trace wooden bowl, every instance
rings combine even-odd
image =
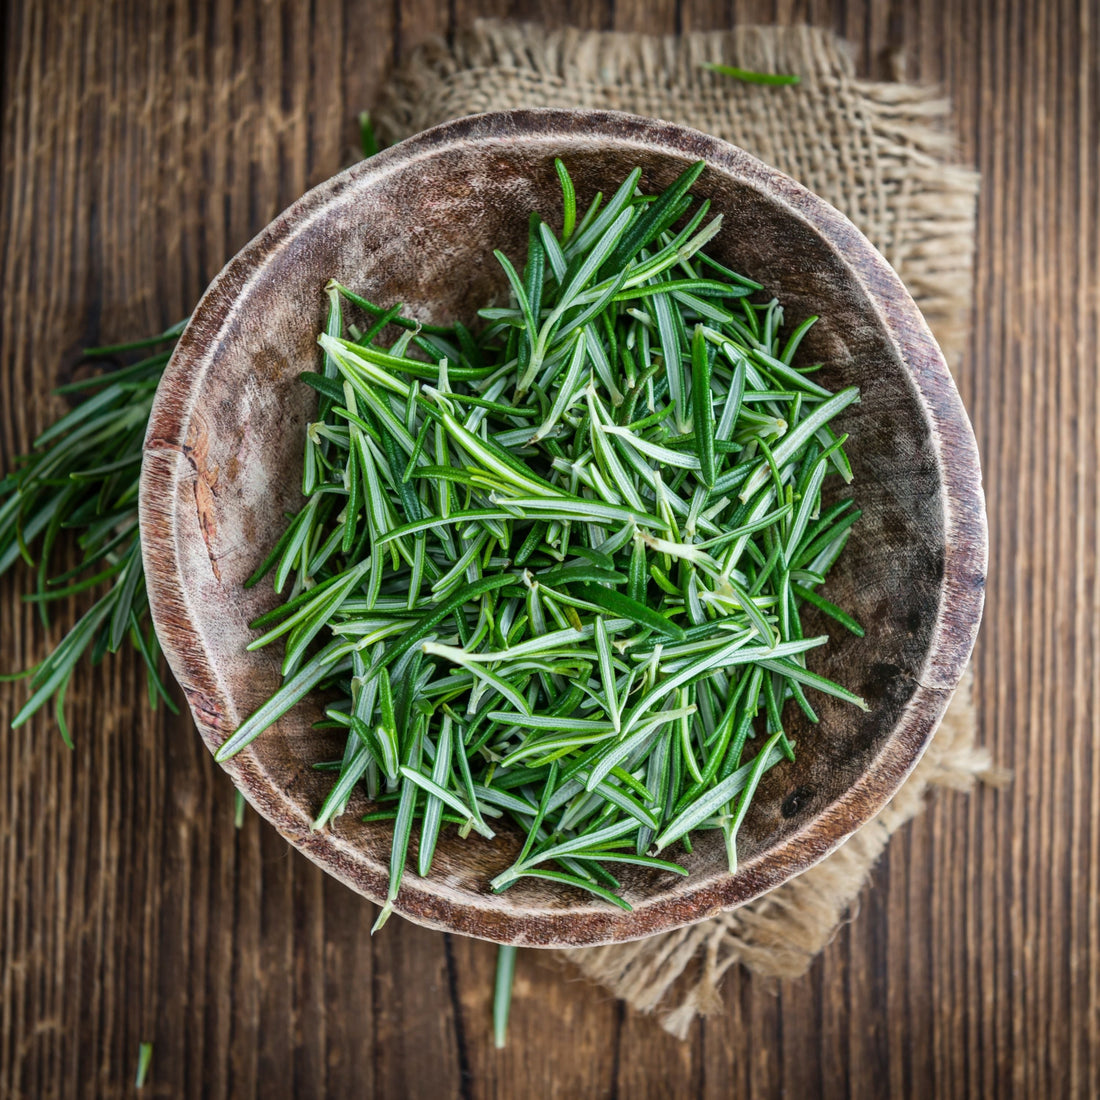
[[[279,653],[246,651],[250,620],[275,602],[270,586],[242,587],[298,505],[304,433],[316,404],[298,372],[317,368],[327,280],[333,277],[382,304],[398,301],[424,321],[472,320],[478,308],[507,291],[493,248],[523,256],[529,211],[561,217],[554,156],[567,161],[582,203],[641,164],[645,189],[658,191],[697,158],[708,164],[693,191],[726,215],[725,228],[710,246],[717,258],[761,282],[783,302],[789,319],[821,315],[801,349],[806,362],[826,361],[825,386],[860,385],[863,402],[842,415],[862,518],[825,591],[867,626],[863,641],[835,630],[833,645],[814,653],[813,666],[862,694],[872,706],[868,715],[819,695],[820,726],[791,724],[799,745],[797,762],[772,769],[761,785],[740,837],[741,868],[731,877],[718,834],[699,835],[685,877],[640,871],[622,877],[630,914],[572,889],[527,879],[499,897],[487,890],[488,878],[511,862],[520,841],[506,832],[490,843],[444,829],[428,880],[407,870],[395,909],[417,923],[496,941],[539,946],[592,945],[647,936],[738,906],[810,867],[876,814],[902,783],[928,743],[971,653],[983,603],[987,547],[979,462],[971,428],[943,358],[916,306],[886,261],[845,217],[800,185],[731,145],[682,127],[620,113],[526,110],[472,117],[432,129],[343,172],[302,197],[238,254],[209,287],[177,347],[157,394],[147,437],[141,483],[141,535],[152,612],[161,643],[207,746],[213,751],[279,684]],[[377,902],[386,894],[390,829],[359,821],[367,799],[360,793],[334,825],[316,833],[309,826],[332,781],[309,765],[340,751],[311,727],[321,708],[309,699],[224,767],[250,802],[288,841],[348,886]]]

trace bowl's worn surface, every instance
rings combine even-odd
[[[444,830],[429,880],[407,871],[395,909],[414,921],[488,939],[536,945],[587,945],[639,937],[697,920],[749,900],[816,862],[877,812],[909,773],[934,730],[971,651],[982,608],[986,559],[984,506],[974,437],[944,361],[916,307],[887,263],[842,215],[789,179],[732,146],[685,128],[615,113],[522,111],[461,120],[418,136],[334,177],[294,204],[229,263],[199,304],[161,383],[147,436],[141,491],[141,528],[150,599],[159,637],[207,745],[213,750],[280,683],[276,652],[246,653],[250,620],[276,600],[269,585],[242,587],[298,506],[304,432],[316,402],[297,374],[317,367],[327,281],[333,277],[380,303],[404,302],[409,313],[427,321],[468,320],[507,288],[492,248],[522,258],[531,208],[556,224],[561,210],[553,157],[566,160],[583,204],[641,164],[645,190],[658,191],[697,158],[709,165],[693,190],[725,215],[724,229],[709,248],[719,259],[761,282],[782,301],[789,323],[820,314],[800,352],[803,361],[827,363],[819,378],[830,387],[859,384],[863,402],[842,415],[862,517],[826,591],[868,628],[862,641],[839,630],[811,664],[866,697],[870,714],[816,695],[820,726],[791,719],[798,759],[767,774],[740,836],[741,869],[729,876],[718,836],[701,834],[686,861],[690,878],[639,872],[622,879],[634,912],[623,912],[578,892],[529,881],[495,897],[486,881],[506,865],[519,841],[505,833],[491,843]],[[324,832],[309,829],[332,779],[309,766],[341,749],[310,728],[321,708],[309,698],[226,767],[251,802],[289,841],[349,886],[376,900],[386,894],[389,828],[360,822],[365,795]]]

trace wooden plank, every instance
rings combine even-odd
[[[679,31],[681,18],[682,0],[652,0],[644,5],[615,5],[613,11],[611,29],[624,32],[640,32],[654,34],[673,34]]]
[[[139,334],[183,316],[220,265],[278,210],[352,158],[357,111],[371,103],[397,50],[484,13],[606,28],[699,29],[749,21],[814,22],[849,34],[863,73],[886,76],[899,47],[914,78],[943,81],[953,98],[962,156],[982,169],[974,341],[958,376],[983,452],[992,531],[988,615],[976,656],[983,739],[1018,778],[1006,793],[942,798],[891,847],[860,910],[804,978],[775,986],[735,973],[726,984],[727,1013],[695,1027],[685,1047],[541,957],[521,956],[509,1050],[492,1051],[487,1017],[494,950],[394,923],[370,940],[371,907],[322,876],[252,815],[234,832],[232,790],[185,720],[149,713],[137,664],[126,659],[80,674],[68,708],[79,746],[70,754],[45,718],[2,739],[0,762],[0,1096],[130,1096],[139,1041],[154,1041],[149,1094],[224,1097],[299,1095],[699,1095],[1100,1096],[1100,636],[1097,362],[1100,358],[1100,123],[1094,58],[1100,55],[1100,17],[1089,0],[993,5],[937,0],[901,5],[832,0],[684,0],[651,8],[625,0],[439,2],[177,5],[164,12],[79,1],[67,6],[19,2],[5,7],[0,148],[0,463],[4,467],[63,406],[48,389],[76,365],[84,344]],[[37,660],[47,643],[19,596],[26,574],[0,579],[0,671]],[[23,685],[0,687],[0,725],[6,726],[26,695]],[[53,643],[77,607],[59,607]]]
[[[443,936],[396,920],[373,939],[374,984],[371,1026],[361,1032],[361,1057],[370,1057],[375,1070],[370,1096],[458,1096],[466,1086],[461,1073],[466,1054],[465,1041],[460,1032],[451,982],[448,939]],[[364,920],[362,931],[366,935],[370,926]]]
[[[465,1095],[474,1100],[535,1095],[555,1100],[611,1096],[616,1086],[618,1005],[600,988],[577,979],[573,971],[554,956],[538,950],[519,951],[506,1045],[502,1051],[494,1048],[492,1032],[492,1003],[497,954],[496,946],[456,936],[448,937],[453,983],[465,1046]]]
[[[514,0],[509,17],[519,20],[541,24],[550,27],[574,26],[582,29],[601,30],[610,30],[615,8],[614,0]],[[494,3],[489,10],[495,14],[496,8]]]
[[[696,1025],[687,1041],[681,1041],[661,1030],[655,1029],[653,1019],[622,1006],[620,1032],[615,1053],[617,1094],[624,1097],[647,1096],[702,1096],[706,1087],[709,1065],[702,1055],[704,1050],[703,1027]]]

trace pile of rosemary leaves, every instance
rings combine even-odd
[[[792,361],[813,317],[786,332],[780,303],[703,251],[722,223],[688,193],[704,167],[698,162],[658,197],[640,195],[637,168],[605,202],[599,194],[579,219],[571,177],[558,161],[563,200],[561,231],[532,215],[523,272],[496,252],[511,287],[510,304],[481,310],[481,330],[426,326],[331,283],[321,371],[302,377],[320,393],[318,417],[308,430],[302,487],[305,502],[252,582],[270,573],[285,602],[259,619],[253,648],[284,641],[283,686],[222,745],[218,759],[231,758],[311,690],[328,691],[325,726],[348,732],[343,758],[314,765],[334,772],[334,784],[314,823],[319,829],[343,812],[359,782],[377,806],[367,819],[394,821],[388,897],[375,927],[385,922],[400,887],[411,837],[417,833],[416,870],[426,877],[443,826],[488,837],[507,819],[526,836],[520,852],[490,883],[495,892],[532,877],[587,891],[625,909],[615,865],[685,873],[659,854],[699,829],[720,829],[734,871],[738,833],[762,774],[793,752],[782,713],[789,700],[816,722],[807,688],[863,706],[858,696],[807,668],[807,655],[828,637],[804,637],[799,613],[808,602],[859,634],[858,624],[815,591],[842,550],[858,513],[848,499],[822,511],[820,491],[829,473],[852,477],[833,418],[859,398],[855,387],[832,394]]]

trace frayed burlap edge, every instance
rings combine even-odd
[[[669,119],[730,140],[793,176],[849,215],[895,267],[917,301],[951,364],[958,366],[968,338],[977,173],[946,162],[953,145],[945,126],[950,105],[936,88],[856,80],[849,49],[838,37],[814,28],[740,27],[729,31],[665,37],[546,28],[484,20],[447,42],[433,41],[418,49],[393,76],[373,116],[381,134],[393,141],[451,118],[492,110],[540,106],[617,109]],[[586,975],[641,1012],[660,1012],[663,1026],[682,1039],[694,1018],[720,1009],[719,983],[735,962],[764,977],[787,978],[802,974],[844,921],[892,834],[921,810],[931,789],[970,790],[978,779],[998,784],[1006,778],[975,743],[976,722],[968,670],[932,742],[910,777],[879,815],[818,865],[746,906],[684,929],[625,944],[558,952]],[[763,71],[798,72],[803,82],[796,88],[778,90],[734,83],[700,67],[711,60]]]

